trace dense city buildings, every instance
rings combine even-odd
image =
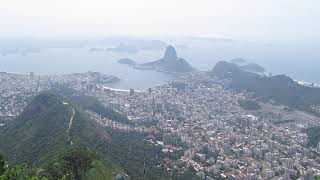
[[[92,96],[100,100],[105,106],[110,107],[126,116],[129,122],[117,122],[101,116],[91,111],[87,111],[90,117],[104,126],[123,131],[135,131],[149,134],[145,141],[152,145],[161,147],[165,157],[161,163],[166,170],[171,173],[181,173],[191,168],[201,179],[215,179],[219,178],[236,179],[312,179],[320,174],[320,166],[319,162],[320,144],[313,148],[308,146],[308,137],[302,130],[306,128],[320,125],[319,118],[301,111],[295,110],[290,111],[284,106],[272,101],[259,102],[260,108],[253,110],[245,110],[238,102],[243,101],[257,100],[248,92],[237,92],[223,87],[223,82],[211,77],[204,72],[194,72],[178,76],[176,81],[163,84],[145,91],[133,90],[124,90],[108,88],[108,84],[97,80],[98,78],[89,73],[58,76],[44,76],[1,73],[1,98],[0,119],[3,126],[6,122],[19,114],[27,104],[29,98],[38,92],[52,88],[53,84],[63,84],[88,96]],[[160,139],[155,137],[156,133],[161,135]]]

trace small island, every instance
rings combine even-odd
[[[122,64],[126,64],[132,66],[137,64],[135,61],[129,58],[124,58],[119,60],[118,59],[118,63]]]

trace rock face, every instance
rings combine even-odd
[[[177,56],[177,53],[174,47],[172,46],[168,46],[165,51],[163,58],[160,59],[152,62],[145,63],[140,65],[140,67],[150,69],[157,69],[168,72],[182,73],[187,72],[191,72],[193,69],[188,62],[184,59]]]
[[[174,47],[170,45],[170,46],[167,47],[165,51],[165,53],[163,59],[163,60],[167,60],[167,61],[171,60],[175,60],[178,59],[177,54],[177,53]]]

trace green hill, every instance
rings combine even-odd
[[[269,77],[260,75],[242,70],[240,67],[235,64],[223,61],[218,62],[210,73],[211,75],[220,79],[227,79],[229,83],[226,84],[226,87],[237,90],[245,90],[249,92],[253,92],[257,97],[272,99],[287,106],[292,107],[296,107],[302,109],[311,110],[307,108],[312,105],[316,105],[320,104],[320,89],[318,88],[307,87],[297,83],[289,77],[284,75],[280,75]]]
[[[35,164],[39,162],[48,155],[55,152],[58,149],[62,149],[68,146],[67,135],[66,131],[67,131],[69,120],[72,114],[71,106],[63,105],[64,100],[60,97],[50,94],[42,94],[37,96],[18,118],[7,125],[1,134],[1,147],[9,161],[14,163],[19,162],[30,164]]]
[[[81,179],[102,179],[106,177],[113,179],[115,174],[123,171],[134,179],[175,179],[166,172],[161,165],[161,162],[164,157],[160,147],[150,145],[145,142],[146,134],[138,132],[134,132],[122,131],[104,127],[97,123],[89,117],[84,110],[89,110],[94,111],[101,115],[117,121],[121,121],[125,122],[126,118],[109,108],[105,108],[97,101],[89,97],[82,97],[79,95],[64,95],[64,97],[51,93],[42,93],[34,98],[21,114],[13,121],[0,129],[0,148],[10,164],[19,164],[24,163],[28,164],[28,172],[37,174],[39,170],[44,169],[43,175],[46,177],[51,177],[55,174],[61,176],[60,172],[67,172],[72,170],[65,159],[75,148],[80,147],[88,152],[73,159],[80,159],[88,154],[96,154],[96,157],[85,161],[88,165],[85,172],[81,174]],[[49,173],[52,168],[58,171]],[[161,136],[161,134],[154,134],[154,136]]]
[[[81,145],[93,152],[98,152],[90,145],[96,142],[107,143],[110,141],[110,136],[104,128],[100,126],[94,121],[90,119],[80,110],[65,99],[57,95],[47,93],[43,93],[35,97],[33,101],[29,104],[21,115],[15,120],[8,124],[5,128],[1,130],[1,136],[0,147],[3,151],[7,160],[12,164],[19,163],[26,163],[32,168],[41,167],[59,160],[59,156],[73,148]],[[99,176],[94,174],[102,171],[110,175],[111,171],[106,166],[106,161],[114,171],[113,173],[121,171],[121,168],[110,160],[108,156],[103,156],[103,158],[92,159],[93,165],[85,175],[86,177]],[[72,120],[72,124],[68,123]]]

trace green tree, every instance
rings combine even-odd
[[[6,169],[5,168],[5,161],[3,155],[0,154],[0,175],[4,175],[2,174],[4,173]]]
[[[22,173],[25,167],[25,165],[15,165],[17,166],[10,167],[6,167],[4,173],[0,176],[0,180],[18,180],[22,179],[21,176]]]
[[[80,180],[81,178],[81,172],[85,172],[91,167],[92,159],[93,161],[92,155],[90,152],[83,148],[79,148],[72,150],[65,155],[63,159],[64,159],[66,167],[70,169],[76,180]]]
[[[0,180],[47,180],[49,179],[44,177],[42,178],[34,176],[29,176],[23,175],[26,167],[26,165],[18,165],[11,167],[6,165],[6,163],[3,155],[0,154]]]

